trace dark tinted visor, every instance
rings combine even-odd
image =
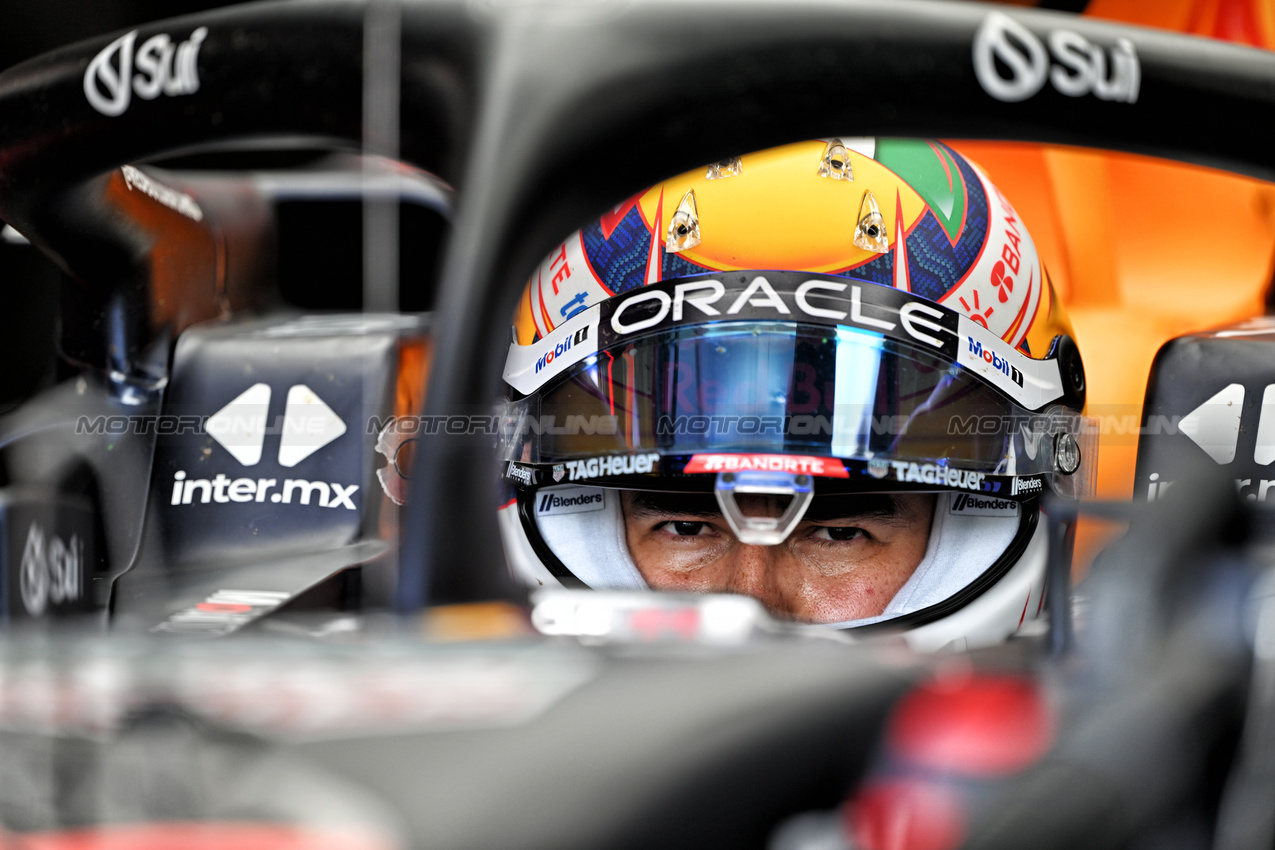
[[[962,368],[916,346],[859,329],[772,321],[709,323],[660,331],[625,341],[587,357],[536,394],[521,401],[520,447],[509,455],[536,464],[618,452],[656,451],[663,455],[690,455],[707,451],[796,453],[863,460],[903,460],[951,465],[988,473],[1023,475],[1054,470],[1053,460],[1034,450],[1032,435],[1059,430],[1049,415],[1024,410]]]

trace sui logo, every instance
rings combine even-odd
[[[208,33],[207,27],[198,27],[187,40],[176,44],[168,34],[160,34],[150,37],[134,50],[138,31],[134,30],[120,37],[101,50],[90,62],[83,79],[84,92],[91,106],[103,115],[114,117],[124,114],[130,106],[132,94],[149,101],[162,95],[175,96],[192,94],[198,91],[200,84],[196,65],[200,48]]]

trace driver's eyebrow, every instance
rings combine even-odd
[[[858,518],[871,518],[889,521],[902,518],[898,501],[890,494],[847,494],[818,496],[813,500],[804,517],[805,521],[817,521],[842,520]]]
[[[902,518],[898,503],[890,494],[821,495],[814,499],[804,518],[808,521],[821,521],[871,518],[889,521]],[[652,516],[687,516],[709,518],[721,517],[720,509],[713,495],[698,493],[674,493],[634,490],[627,510],[633,515]]]
[[[629,513],[634,515],[653,516],[690,516],[708,518],[721,517],[721,510],[715,499],[711,494],[695,493],[672,493],[635,490],[627,507]]]

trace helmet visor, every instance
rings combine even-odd
[[[914,345],[861,329],[775,321],[741,321],[673,328],[630,339],[589,356],[522,402],[514,450],[508,455],[535,464],[619,452],[653,451],[665,456],[717,452],[797,453],[859,460],[929,463],[1000,475],[1025,475],[1056,471],[1054,436],[1078,428],[1078,415],[1062,407],[1034,413],[1021,407],[962,367]]]

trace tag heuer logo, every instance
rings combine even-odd
[[[278,461],[285,468],[293,467],[321,448],[343,435],[347,429],[345,424],[322,399],[303,383],[289,388],[282,425]],[[206,432],[244,466],[255,466],[262,457],[268,412],[272,391],[266,383],[256,383],[211,416],[205,426]]]

